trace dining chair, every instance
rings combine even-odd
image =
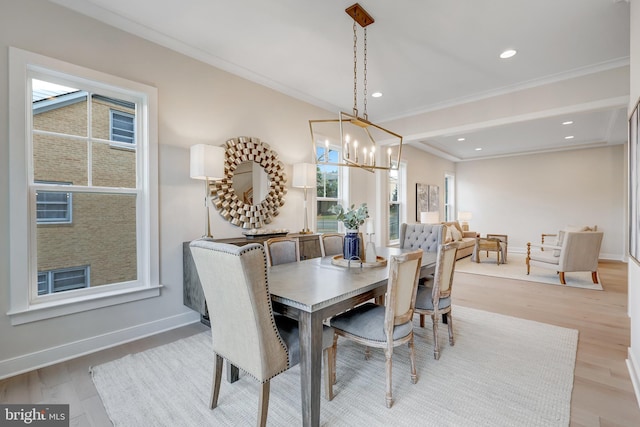
[[[445,244],[441,244],[438,249],[435,272],[433,279],[426,281],[417,288],[415,308],[415,313],[420,315],[420,327],[425,327],[425,316],[430,314],[433,324],[434,350],[434,358],[439,360],[440,354],[438,339],[438,323],[441,315],[446,318],[446,322],[448,326],[449,338],[450,345],[454,346],[453,323],[451,313],[451,294],[456,257],[458,246],[455,242]]]
[[[224,359],[244,371],[262,384],[259,401],[258,426],[266,426],[270,388],[270,379],[285,371],[299,362],[300,356],[298,321],[273,313],[269,290],[265,251],[262,245],[255,243],[239,247],[234,245],[203,240],[197,240],[189,244],[209,309],[211,323],[212,343],[215,362],[210,402],[210,409],[216,409],[218,400]],[[324,327],[322,339],[324,356],[325,364],[325,398],[330,401],[333,396],[333,350],[333,332],[330,327]]]
[[[365,358],[370,359],[370,347],[383,348],[385,352],[386,364],[386,405],[389,409],[393,405],[392,386],[392,357],[394,348],[407,342],[410,350],[411,381],[416,384],[417,378],[415,362],[415,353],[413,341],[413,315],[416,296],[416,290],[421,266],[423,251],[420,249],[400,255],[391,257],[384,306],[369,302],[333,317],[330,322],[334,330],[334,342],[333,357],[337,358],[337,341],[340,336],[366,346]]]
[[[340,233],[324,233],[319,235],[319,238],[322,258],[325,256],[338,255],[343,253],[344,234]]]
[[[293,262],[299,262],[300,260],[299,240],[297,238],[287,237],[274,237],[276,238],[271,238],[265,241],[264,244],[266,250],[268,266],[276,265]]]

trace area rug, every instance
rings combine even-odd
[[[490,252],[488,258],[484,252],[480,256],[480,263],[473,262],[470,256],[457,261],[455,271],[459,272],[491,276],[563,286],[560,282],[558,274],[555,271],[538,267],[532,266],[529,276],[526,273],[526,254],[508,253],[508,263],[497,265],[495,253]],[[569,272],[565,274],[566,286],[573,287],[596,290],[603,290],[601,278],[599,276],[599,284],[593,284],[590,272]]]
[[[568,426],[570,419],[570,404],[578,335],[578,331],[458,306],[453,307],[456,346],[449,346],[446,327],[440,330],[441,358],[434,361],[431,325],[421,329],[415,322],[418,383],[411,384],[407,346],[396,347],[393,356],[393,393],[395,401],[391,409],[385,407],[385,367],[383,349],[372,349],[372,359],[365,360],[362,346],[343,340],[338,343],[336,395],[332,401],[321,400],[321,426],[360,426],[367,427],[383,425],[458,426]],[[95,385],[114,426],[224,426],[255,425],[257,417],[259,384],[250,377],[241,373],[241,379],[232,385],[222,380],[218,409],[208,410],[212,374],[211,333],[206,332],[93,367],[91,372]],[[299,366],[271,379],[268,426],[301,426]]]

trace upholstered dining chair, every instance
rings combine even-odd
[[[387,286],[384,306],[369,302],[334,317],[330,321],[335,333],[333,357],[337,357],[337,342],[339,336],[346,338],[366,346],[365,359],[370,357],[370,347],[383,348],[385,352],[386,362],[386,406],[391,407],[393,403],[392,388],[392,357],[394,348],[407,342],[410,350],[411,374],[411,381],[416,384],[417,378],[415,362],[415,353],[413,341],[413,325],[412,320],[416,295],[416,291],[421,264],[423,251],[420,249],[397,256],[391,256]],[[335,367],[336,363],[330,364]]]
[[[527,271],[529,275],[531,266],[540,267],[557,271],[558,272],[560,284],[566,285],[565,273],[570,272],[587,271],[591,272],[593,283],[598,284],[598,276],[597,272],[600,249],[603,236],[603,232],[593,231],[563,231],[562,236],[562,240],[560,246],[552,245],[537,245],[527,242],[527,255],[526,259]],[[536,247],[540,249],[551,249],[544,251],[531,251]]]
[[[412,224],[402,223],[400,227],[399,240],[401,249],[421,249],[426,252],[436,252],[440,244],[444,243],[445,235],[444,225],[440,224]],[[428,272],[421,274],[421,279],[427,279],[433,277]]]
[[[433,323],[434,357],[437,360],[440,356],[440,351],[438,339],[438,325],[441,314],[446,318],[446,322],[448,326],[449,338],[450,346],[454,345],[453,325],[451,309],[451,295],[458,243],[453,242],[440,245],[437,256],[435,273],[432,280],[428,280],[422,285],[418,286],[416,298],[415,313],[420,315],[420,326],[425,327],[425,316],[430,315]]]
[[[255,243],[239,247],[234,245],[202,240],[197,240],[189,244],[209,309],[215,365],[210,402],[210,409],[216,409],[219,393],[224,359],[244,371],[262,384],[259,401],[258,426],[266,426],[270,388],[270,379],[298,363],[300,358],[298,321],[273,313],[269,290],[264,246]],[[333,350],[333,330],[325,326],[323,337],[324,360],[332,363],[325,363],[325,397],[330,401],[333,396]]]
[[[342,254],[343,252],[344,234],[340,233],[324,233],[319,235],[319,237],[321,252],[322,257],[327,256]]]
[[[267,261],[269,266],[293,262],[299,262],[300,260],[299,240],[297,238],[287,237],[276,237],[268,239],[264,243],[267,256]]]

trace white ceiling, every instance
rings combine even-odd
[[[629,61],[629,3],[619,0],[361,0],[361,4],[376,21],[368,29],[368,93],[382,91],[383,97],[367,99],[369,118],[376,123],[408,117],[428,111],[569,77],[626,65]],[[332,111],[351,111],[353,104],[353,20],[343,11],[356,1],[265,0],[50,0],[233,73]],[[507,123],[498,127],[467,129],[464,135],[443,134],[410,143],[454,160],[461,160],[607,144],[621,144],[626,140],[626,107],[626,103],[592,111],[541,119]],[[508,60],[500,60],[497,55],[506,48],[518,49],[518,55]],[[573,126],[561,126],[564,120],[574,120]],[[359,94],[359,107],[362,114],[362,100]],[[362,90],[362,75],[358,86]]]

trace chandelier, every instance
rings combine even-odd
[[[353,20],[353,62],[354,66],[353,81],[353,113],[340,112],[337,119],[329,119],[309,120],[315,162],[318,164],[357,167],[373,172],[377,170],[397,170],[399,166],[403,137],[397,134],[369,121],[367,110],[367,26],[374,23],[374,19],[357,3],[344,10]],[[359,116],[357,89],[358,54],[357,49],[358,45],[357,24],[362,27],[364,38],[363,61],[363,115]],[[339,150],[334,149],[339,146]],[[332,150],[335,154],[331,155]]]

